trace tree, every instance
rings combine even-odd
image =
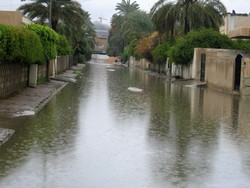
[[[124,50],[124,41],[121,35],[122,35],[121,30],[122,20],[123,16],[115,14],[112,16],[111,23],[111,27],[109,31],[109,35],[108,40],[109,46],[107,50],[109,55],[115,56],[120,55],[118,54]]]
[[[81,8],[81,4],[76,1],[72,0],[55,1],[41,0],[34,0],[32,1],[34,2],[25,4],[19,7],[18,10],[20,10],[24,12],[22,13],[28,17],[28,18],[37,23],[44,24],[49,23],[49,18],[50,12],[51,14],[51,28],[56,31],[57,31],[57,26],[59,22],[63,22],[69,26],[79,25],[83,25],[84,23],[84,18],[86,14],[86,12]],[[50,11],[50,6],[52,6],[51,8],[51,13]],[[52,5],[49,5],[51,1]]]
[[[49,21],[50,14],[51,16],[51,28],[62,35],[65,35],[73,48],[78,45],[87,43],[89,45],[85,47],[92,52],[94,47],[95,33],[93,24],[90,20],[90,16],[88,12],[86,12],[81,8],[81,4],[79,2],[72,0],[32,0],[32,3],[28,3],[21,6],[17,9],[22,10],[24,15],[25,15],[33,21],[40,24],[44,25],[48,25]],[[82,52],[85,50],[81,50]]]
[[[111,24],[111,28],[109,34],[109,44],[108,53],[116,56],[122,54],[125,48],[130,42],[133,38],[134,37],[140,38],[142,36],[148,35],[154,31],[154,26],[149,16],[146,12],[142,11],[139,9],[139,5],[135,2],[131,3],[131,1],[129,0],[122,0],[122,2],[116,5],[116,10],[119,12],[112,16]]]
[[[219,30],[219,28],[223,23],[223,18],[226,13],[226,9],[224,5],[218,0],[205,0],[207,1],[199,0],[177,0],[173,5],[170,1],[164,0],[159,0],[151,9],[150,13],[154,21],[158,26],[157,28],[164,28],[163,32],[171,33],[172,35],[176,34],[172,31],[174,31],[176,27],[181,26],[181,32],[184,34],[188,33],[191,30],[197,30],[202,27],[209,28],[214,28],[215,30]],[[160,20],[163,20],[163,22],[167,26],[161,27],[159,24],[161,24]],[[164,9],[160,7],[165,7]],[[157,15],[161,15],[160,17]]]
[[[122,0],[122,2],[121,3],[117,3],[116,8],[115,10],[118,11],[118,15],[123,15],[123,16],[129,13],[139,10],[139,6],[136,2],[136,1],[132,3],[131,4],[130,0]]]
[[[192,58],[193,58],[194,48],[215,48],[222,49],[220,48],[226,49],[230,49],[234,48],[234,42],[229,38],[225,35],[221,34],[218,32],[211,29],[202,29],[198,31],[192,31],[190,32],[186,35],[182,37],[178,38],[175,44],[171,49],[169,53],[171,61],[175,63],[176,64],[180,64],[184,65],[189,64]]]
[[[153,23],[150,18],[148,14],[144,11],[133,11],[135,12],[131,12],[124,16],[121,28],[122,37],[126,43],[125,44],[125,45],[129,44],[131,40],[135,37],[140,38],[141,36],[145,36],[150,34],[154,31],[154,27]]]
[[[151,35],[145,36],[139,41],[136,47],[136,50],[140,56],[141,57],[146,59],[151,62],[152,62],[153,58],[152,52],[154,48],[158,45],[160,40],[158,32],[153,32]]]

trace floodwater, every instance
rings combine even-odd
[[[193,88],[175,84],[169,84],[163,79],[138,70],[118,67],[112,68],[99,64],[92,63],[84,68],[83,77],[78,83],[70,84],[59,93],[37,114],[33,116],[19,117],[12,119],[1,119],[0,127],[15,129],[16,133],[7,143],[0,147],[0,188],[136,188],[164,188],[168,187],[193,188],[239,188],[250,187],[250,101],[246,98],[240,98],[206,88]],[[127,89],[130,87],[142,89],[141,92],[134,92]]]

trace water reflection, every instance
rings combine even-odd
[[[9,183],[13,187],[17,186],[22,187],[23,179],[15,179],[14,183],[12,178],[8,179],[2,184],[3,177],[8,177],[8,175],[16,177],[17,174],[21,178],[26,178],[30,175],[33,183],[40,185],[40,179],[37,183],[35,180],[35,174],[42,175],[41,177],[46,176],[49,170],[46,166],[48,158],[55,157],[69,151],[73,145],[78,131],[78,127],[76,127],[78,119],[78,106],[80,98],[78,96],[82,94],[79,86],[75,84],[72,84],[64,88],[64,90],[54,97],[52,101],[41,110],[37,115],[28,117],[20,117],[9,120],[5,122],[4,127],[10,127],[16,131],[12,139],[0,148],[1,157],[0,158],[0,187],[8,187]],[[26,172],[19,172],[19,166],[23,168],[24,167],[30,170]],[[41,179],[41,181],[46,183],[46,179]],[[31,180],[25,179],[26,183]],[[31,161],[33,166],[29,166]],[[12,171],[13,167],[16,170]],[[30,174],[34,173],[34,176]]]
[[[192,88],[181,85],[166,83],[164,79],[150,75],[146,72],[127,68],[112,67],[113,71],[109,71],[110,67],[93,63],[85,67],[83,79],[78,83],[69,85],[50,102],[40,113],[33,117],[20,117],[10,120],[1,121],[1,127],[8,127],[18,131],[11,140],[0,149],[0,187],[27,187],[32,180],[34,187],[144,187],[249,187],[250,183],[250,145],[249,99],[237,97],[206,88]],[[135,87],[142,88],[143,92],[137,93],[129,91],[127,87]]]

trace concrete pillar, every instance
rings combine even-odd
[[[37,76],[38,68],[38,64],[31,64],[29,68],[29,84],[27,84],[31,87],[36,87],[37,83]]]

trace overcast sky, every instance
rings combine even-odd
[[[92,21],[98,21],[99,17],[103,17],[103,23],[105,23],[109,24],[111,19],[112,15],[116,13],[115,9],[116,5],[116,4],[121,2],[121,0],[77,0],[82,4],[82,8],[86,11],[90,13]],[[233,12],[231,11],[235,9],[236,13],[249,13],[250,11],[250,0],[221,0],[221,1],[226,7],[228,12]],[[30,0],[26,0],[26,2],[21,2],[21,0],[0,0],[0,10],[15,10],[21,5],[28,2],[32,2]],[[147,11],[148,13],[150,9],[157,0],[135,0],[140,6],[141,9]],[[133,2],[133,0],[130,1]]]

